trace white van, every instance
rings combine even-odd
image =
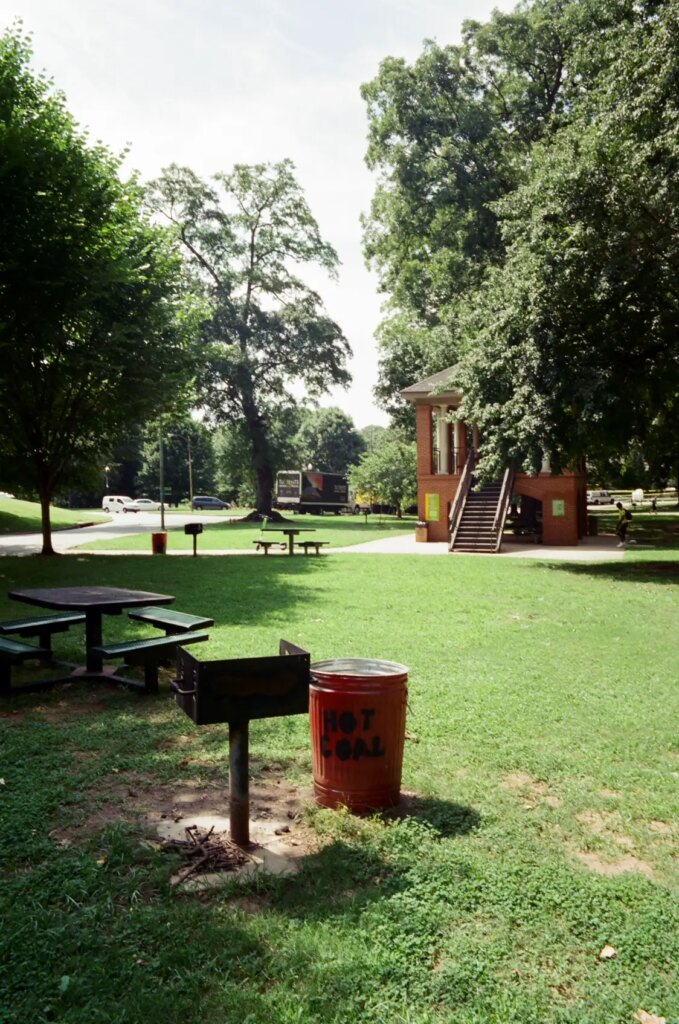
[[[108,495],[103,498],[102,505],[103,511],[107,513],[120,512],[135,511],[135,509],[128,507],[133,505],[133,500],[128,496]]]
[[[586,499],[588,505],[611,504],[614,500],[609,491],[605,490],[595,490],[591,491],[588,491]]]

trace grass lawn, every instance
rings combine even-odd
[[[0,534],[9,534],[40,531],[42,527],[40,507],[38,503],[14,499],[0,498]],[[51,510],[51,521],[53,529],[72,527],[83,522],[103,522],[110,518],[106,515],[88,510],[74,510],[64,509],[53,506]]]
[[[303,529],[312,529],[316,532],[308,538],[326,541],[333,547],[346,547],[389,536],[396,536],[413,533],[415,518],[411,516],[399,520],[393,516],[367,516],[345,516],[295,515],[286,513],[285,518],[288,523]],[[204,525],[204,531],[198,540],[198,549],[213,550],[254,550],[253,542],[261,535],[260,524],[235,521]],[[148,527],[147,532],[119,540],[112,539],[82,545],[83,550],[103,550],[146,551],[150,549],[149,533],[160,527]],[[179,529],[168,529],[168,551],[192,549],[192,538]],[[271,538],[287,545],[287,538],[281,533],[271,532]],[[171,520],[165,524],[171,526]]]
[[[0,891],[2,1024],[206,1024],[577,1024],[635,1024],[638,1010],[679,1021],[679,863],[677,856],[679,749],[676,738],[679,550],[661,552],[628,552],[623,563],[576,565],[478,557],[385,556],[301,558],[98,559],[92,555],[0,561],[0,616],[16,617],[20,607],[4,597],[13,587],[96,582],[175,593],[177,609],[212,614],[217,622],[201,658],[274,653],[281,635],[309,649],[313,659],[354,656],[390,658],[410,666],[409,710],[403,786],[419,797],[406,817],[361,819],[311,808],[308,818],[322,845],[295,877],[229,883],[208,895],[182,895],[168,884],[177,859],[149,844],[142,812],[157,787],[206,787],[219,796],[226,781],[227,728],[194,726],[175,706],[166,686],[155,699],[95,684],[15,699],[0,706],[3,886]],[[252,787],[278,779],[309,787],[311,762],[307,720],[302,716],[251,724]],[[84,638],[75,630],[54,639],[57,650],[77,660]],[[105,620],[107,639],[143,633],[123,616]],[[617,952],[609,961],[598,958],[606,944]]]

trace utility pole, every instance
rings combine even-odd
[[[161,524],[161,531],[165,531],[164,485],[164,450],[162,432],[162,425],[159,431],[159,487]]]
[[[192,508],[193,500],[193,484],[192,461],[191,438],[187,435],[188,457],[189,492],[190,505]]]

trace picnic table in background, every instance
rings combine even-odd
[[[301,533],[308,532],[316,532],[314,528],[302,527],[279,527],[273,528],[268,526],[263,529],[261,539],[265,540],[267,535],[274,532],[283,533],[288,539],[288,553],[291,557],[294,553],[294,538]]]

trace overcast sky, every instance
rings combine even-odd
[[[353,385],[348,391],[337,391],[325,404],[337,404],[352,416],[358,427],[388,421],[371,399],[377,372],[377,352],[373,335],[381,315],[375,277],[364,267],[359,216],[369,205],[375,181],[364,165],[367,123],[359,86],[374,77],[382,60],[389,55],[415,60],[426,37],[442,44],[459,41],[461,24],[465,18],[486,19],[494,7],[510,11],[512,0],[266,0],[0,0],[2,28],[19,16],[33,37],[36,67],[44,68],[67,95],[69,108],[93,136],[117,151],[130,145],[128,165],[149,179],[170,162],[186,164],[205,176],[237,163],[271,162],[290,157],[324,237],[337,249],[342,263],[338,284],[313,277],[329,311],[351,342]]]

